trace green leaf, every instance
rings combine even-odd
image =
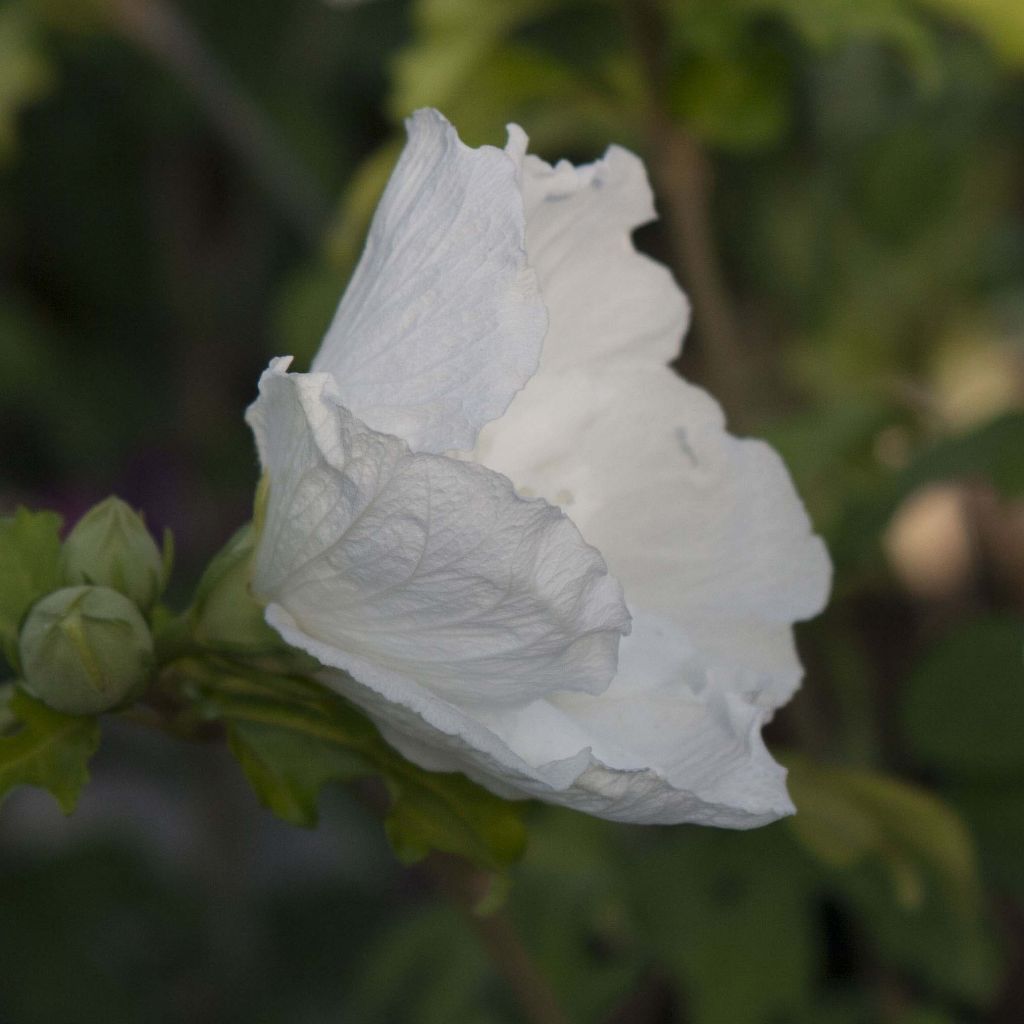
[[[746,31],[758,31],[758,20],[773,16],[786,24],[811,48],[822,51],[833,51],[856,42],[879,42],[890,45],[901,54],[922,82],[931,85],[939,79],[941,70],[934,32],[921,12],[913,9],[903,0],[690,0],[690,3],[670,5],[676,36],[684,40],[696,38],[717,43]]]
[[[53,85],[54,75],[51,63],[37,47],[37,27],[25,6],[13,4],[0,11],[0,162],[9,157],[14,150],[16,142],[16,118],[24,106],[46,94]]]
[[[65,813],[70,814],[74,809],[81,791],[89,778],[87,764],[99,746],[99,727],[96,718],[64,715],[48,708],[19,690],[7,695],[7,709],[15,720],[15,731],[0,738],[0,803],[18,785],[31,785],[45,789],[53,795]]]
[[[831,872],[833,883],[852,907],[884,955],[914,971],[939,990],[984,1006],[998,986],[1000,967],[994,935],[987,918],[971,836],[958,814],[940,799],[913,786],[873,772],[816,765],[804,759],[789,758],[789,788],[799,812],[789,824],[806,849]]]
[[[762,1024],[766,1021],[792,1020],[810,1001],[820,938],[816,933],[815,898],[811,877],[784,825],[739,834],[711,829],[686,831],[673,842],[667,837],[634,855],[641,867],[631,884],[640,892],[640,932],[658,955],[659,961],[675,975],[686,995],[687,1019],[697,1024]]]
[[[260,722],[231,722],[228,727],[229,746],[261,802],[278,817],[295,825],[313,827],[318,821],[318,802],[320,791],[327,782],[348,780],[371,772],[367,762],[358,755],[336,744]]]
[[[887,867],[898,903],[909,909],[921,906],[925,889],[923,874],[926,868],[942,878],[946,894],[964,909],[976,908],[980,893],[971,839],[958,815],[938,798],[906,783],[869,771],[818,765],[802,758],[787,759],[790,791],[799,813],[791,820],[793,829],[808,850],[824,862],[838,868],[852,867],[869,857],[878,857]]]
[[[434,850],[457,854],[488,870],[501,871],[520,857],[525,849],[525,830],[518,809],[458,775],[428,772],[409,763],[384,742],[373,725],[348,702],[307,679],[243,670],[225,663],[215,667],[198,683],[200,704],[206,714],[226,722],[233,751],[263,804],[290,823],[314,825],[318,795],[324,784],[377,773],[385,778],[392,801],[386,825],[389,838],[402,861],[414,861]]]
[[[450,905],[430,903],[415,906],[388,927],[375,929],[367,936],[350,989],[346,993],[346,1019],[364,1024],[453,1024],[497,1024],[514,1018],[491,1013],[487,991],[494,972],[480,943]]]
[[[1024,64],[1024,7],[1015,0],[916,0],[919,6],[941,13],[971,28],[986,40],[995,52],[1010,64],[1017,66]]]
[[[903,692],[903,725],[910,749],[924,766],[960,775],[1024,774],[1024,622],[1010,617],[990,617],[962,625],[942,639],[923,659]]]
[[[401,772],[393,769],[387,777],[395,800],[386,822],[387,833],[400,858],[407,862],[418,860],[434,849],[460,855],[483,867],[498,871],[518,860],[525,851],[526,833],[518,812],[504,801],[457,774],[430,773],[404,762]]]
[[[672,81],[670,100],[673,114],[683,120],[699,136],[713,145],[736,150],[747,150],[776,141],[787,129],[790,117],[790,76],[788,64],[781,54],[763,46],[747,45],[732,50],[697,53],[683,60]]]
[[[1016,777],[999,783],[992,780],[955,782],[950,785],[947,791],[950,798],[964,814],[976,839],[987,874],[997,887],[1010,893],[1019,901],[1024,903],[1024,860],[1019,853],[1024,847],[1024,804],[1022,778]]]
[[[398,56],[394,70],[395,89],[390,106],[396,117],[403,117],[419,106],[434,105],[447,110],[450,100],[461,93],[478,68],[485,64],[515,28],[555,6],[554,0],[420,0],[415,6],[416,35],[414,43]]]
[[[920,455],[899,479],[897,502],[923,484],[939,480],[959,479],[986,479],[1007,498],[1024,497],[1024,460],[1020,457],[1024,449],[1024,413],[1010,411],[967,433],[941,441]]]
[[[622,86],[613,73],[613,56],[621,56],[621,34],[615,12],[606,4],[579,5],[562,0],[418,0],[414,8],[416,31],[413,41],[395,60],[394,89],[388,106],[396,122],[421,106],[434,106],[445,112],[468,144],[500,144],[509,120],[521,121],[528,129],[534,153],[557,144],[559,154],[576,147],[581,151],[602,149],[612,139],[627,145],[635,128],[634,104],[621,110]],[[597,40],[597,67],[586,57],[592,35]]]
[[[930,483],[952,480],[979,480],[988,482],[1005,497],[1012,499],[1024,496],[1024,460],[1019,456],[1024,449],[1024,413],[1010,412],[1001,415],[974,430],[936,442],[917,455],[905,470],[892,476],[872,493],[851,496],[848,509],[837,530],[832,549],[838,563],[845,564],[869,559],[878,549],[878,543],[889,521],[904,501],[917,490]]]
[[[17,644],[20,627],[26,613],[35,601],[61,586],[59,566],[61,517],[50,511],[32,512],[20,507],[14,516],[0,518],[0,640],[4,655],[12,666],[18,666]]]

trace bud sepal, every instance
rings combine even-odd
[[[170,536],[165,534],[164,551],[160,550],[146,526],[142,516],[119,498],[112,496],[94,506],[78,521],[65,540],[61,555],[61,565],[64,582],[70,586],[86,584],[108,587],[126,596],[144,612],[148,612],[163,592],[169,575],[171,556]]]
[[[114,708],[140,696],[151,676],[155,662],[152,635],[138,608],[123,594],[104,586],[75,586],[56,591],[39,600],[30,611],[20,632],[19,651],[23,674],[22,689],[51,708],[69,715],[94,715]]]

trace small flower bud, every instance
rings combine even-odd
[[[77,586],[57,590],[34,604],[20,632],[19,649],[24,678],[22,684],[27,693],[59,711],[70,714],[98,714],[123,702],[144,688],[154,664],[152,635],[137,607],[124,595],[104,586]]]
[[[164,559],[141,516],[117,497],[111,497],[96,505],[80,519],[68,536],[62,549],[62,567],[64,580],[68,585],[93,584],[114,589],[128,597],[144,611],[148,611],[162,592],[166,575]]]
[[[253,528],[247,525],[236,533],[208,566],[199,584],[191,614],[193,634],[203,647],[246,654],[258,654],[281,651],[284,646],[279,637],[265,622],[262,607],[251,594],[249,588],[255,539]]]

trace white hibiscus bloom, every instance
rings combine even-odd
[[[526,136],[513,125],[506,149],[466,147],[439,113],[424,109],[408,120],[409,140],[376,212],[365,252],[309,374],[290,374],[287,360],[274,360],[248,413],[270,487],[253,579],[269,623],[291,644],[320,660],[323,681],[362,707],[399,752],[426,769],[462,772],[500,795],[546,800],[622,821],[752,827],[791,812],[782,770],[763,746],[760,729],[802,677],[790,625],[818,612],[826,599],[831,568],[781,461],[767,445],[727,435],[718,404],[669,370],[688,322],[687,303],[665,268],[635,251],[630,232],[655,216],[641,160],[620,147],[588,166],[549,165],[526,153]]]

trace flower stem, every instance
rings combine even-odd
[[[111,0],[110,8],[115,26],[122,34],[158,59],[188,88],[226,142],[251,170],[253,174],[275,199],[294,230],[312,246],[319,248],[330,217],[330,205],[306,169],[295,159],[263,112],[246,96],[173,3],[166,0]]]
[[[477,910],[487,888],[487,877],[462,859],[435,853],[426,860],[426,868],[438,889],[457,906],[476,935],[496,971],[509,986],[529,1024],[569,1024],[569,1020],[549,982],[523,943],[510,918],[499,909],[483,915]]]

